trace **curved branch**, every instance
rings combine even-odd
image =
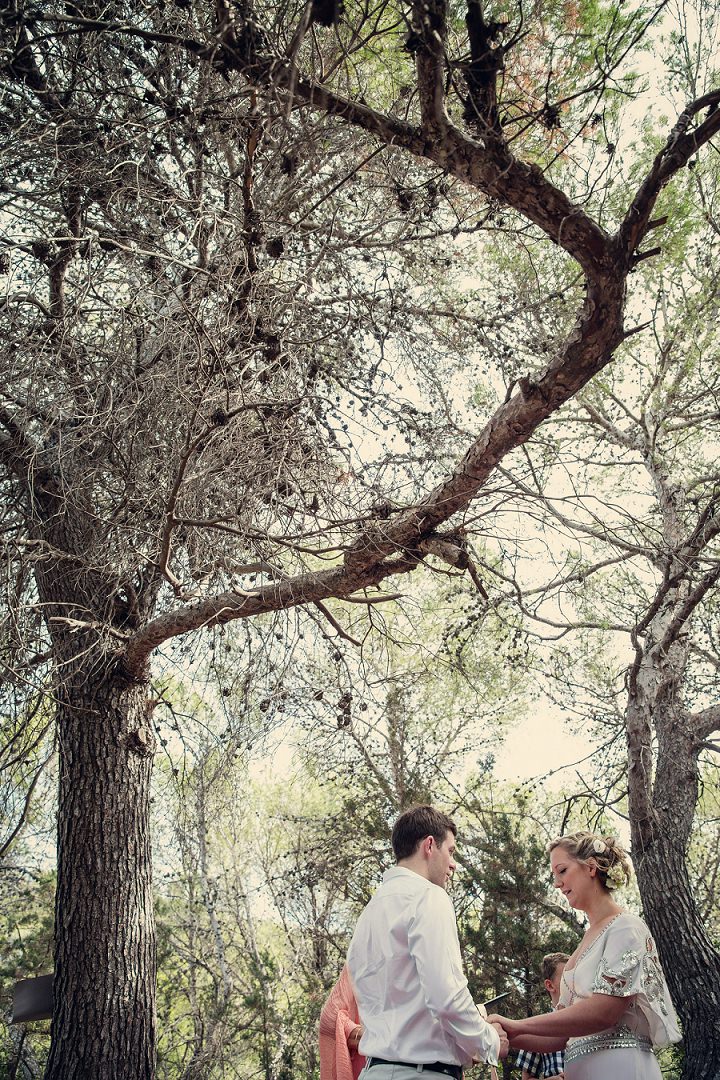
[[[560,357],[535,381],[521,380],[521,389],[499,408],[450,476],[408,512],[399,515],[370,537],[365,531],[346,553],[346,563],[358,569],[390,554],[393,550],[411,547],[467,505],[478,493],[496,466],[507,453],[526,442],[539,425],[585,385],[588,380],[610,361],[614,347],[621,341],[622,284],[613,279],[607,279],[605,289],[590,289],[578,327]]]
[[[329,570],[283,578],[247,591],[239,590],[223,593],[202,601],[184,606],[154,619],[130,638],[126,646],[118,656],[119,667],[131,679],[143,678],[148,659],[153,650],[171,638],[200,629],[306,604],[315,604],[329,598],[343,599],[379,582],[390,576],[409,572],[419,564],[419,556],[409,551],[397,557],[378,563],[363,573],[353,572],[342,566]]]
[[[54,755],[55,751],[54,748],[49,755],[40,763],[27,791],[25,797],[22,812],[17,822],[9,835],[0,845],[0,858],[3,858],[24,827],[27,821],[31,806],[33,795],[41,775],[47,765]]]
[[[689,162],[690,158],[720,130],[720,88],[688,104],[671,132],[663,149],[658,153],[646,178],[640,187],[617,233],[618,246],[626,257],[632,256],[642,238],[648,229],[651,212],[662,189],[672,177]],[[694,117],[705,108],[709,110],[705,120],[692,131],[687,131]]]
[[[675,641],[695,609],[705,596],[717,583],[720,578],[720,567],[705,575],[684,600],[669,624],[658,646],[664,652]]]
[[[720,730],[720,705],[714,705],[691,716],[690,720],[694,727],[697,734],[698,739],[704,742],[715,732]]]
[[[534,383],[524,379],[522,388],[508,401],[501,405],[450,477],[409,510],[388,521],[369,521],[346,553],[343,567],[276,581],[247,592],[229,592],[161,616],[131,638],[122,657],[122,666],[133,678],[141,676],[150,653],[164,641],[190,631],[266,612],[353,594],[388,577],[413,570],[422,558],[417,546],[442,523],[463,509],[476,497],[500,460],[510,451],[525,442],[538,427],[611,359],[612,349],[621,338],[622,287],[610,279],[603,289],[590,289],[580,323],[560,358]]]
[[[36,446],[23,430],[14,417],[7,409],[0,407],[0,462],[4,463],[10,472],[39,498],[46,498],[56,492],[56,479],[51,470],[41,466],[38,461],[38,452]]]

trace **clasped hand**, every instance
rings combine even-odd
[[[500,1060],[507,1057],[509,1052],[509,1042],[504,1029],[500,1023],[493,1022],[492,1018],[487,1018],[489,1023],[496,1031],[500,1039],[500,1046],[498,1054]],[[474,1064],[480,1064],[483,1059],[477,1058],[472,1060]]]
[[[492,1014],[487,1017],[488,1022],[498,1030],[511,1046],[513,1038],[520,1035],[520,1025],[518,1021],[515,1021],[500,1014]]]
[[[494,1016],[489,1016],[488,1021],[497,1032],[500,1038],[499,1058],[503,1059],[507,1057],[509,1052],[509,1040],[506,1031],[501,1023],[497,1021]]]

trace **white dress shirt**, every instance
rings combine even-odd
[[[440,1062],[468,1066],[474,1058],[497,1064],[500,1041],[497,1032],[483,1018],[473,1002],[463,972],[454,908],[445,890],[405,867],[396,866],[385,872],[382,883],[360,916],[348,953],[348,965],[364,1030],[359,1049],[364,1056],[414,1064]]]

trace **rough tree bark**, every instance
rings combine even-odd
[[[683,704],[683,686],[688,663],[689,624],[699,601],[718,580],[720,572],[712,568],[693,583],[691,577],[700,554],[720,529],[712,507],[689,537],[684,536],[679,511],[680,494],[650,461],[651,472],[656,476],[663,516],[666,551],[665,579],[646,618],[635,630],[636,660],[629,673],[626,724],[629,761],[628,788],[633,858],[647,921],[655,937],[674,1002],[682,1021],[685,1038],[684,1080],[716,1080],[720,1058],[720,953],[707,936],[690,883],[686,859],[698,798],[700,753],[707,738],[720,722],[720,708],[693,714]]]
[[[653,784],[653,812],[651,821],[636,816],[639,783],[636,776],[630,783],[630,809],[633,858],[646,917],[657,943],[669,987],[683,1026],[685,1054],[683,1080],[717,1080],[720,1053],[720,954],[709,938],[699,914],[688,875],[686,857],[697,796],[698,775],[697,760],[699,749],[697,728],[682,710],[659,707],[652,712],[660,743],[666,742],[665,749],[658,749],[658,762]],[[628,709],[628,720],[634,730],[638,721],[636,705]],[[630,768],[638,768],[637,757]],[[665,741],[672,731],[670,745]],[[639,722],[645,727],[646,716]]]
[[[145,1079],[154,1076],[156,958],[149,824],[149,797],[154,737],[148,723],[148,693],[143,683],[129,687],[112,663],[102,673],[78,666],[71,679],[64,678],[58,712],[60,778],[53,1035],[46,1076],[50,1080],[88,1080],[102,1076],[134,1076]]]
[[[77,472],[78,493],[69,507],[55,475],[39,474],[31,491],[33,531],[53,553],[37,567],[35,577],[54,649],[59,782],[55,940],[54,1001],[51,1048],[45,1075],[50,1080],[88,1080],[102,1076],[152,1078],[155,1068],[156,941],[152,884],[149,802],[153,755],[156,748],[147,678],[129,681],[116,661],[117,639],[112,630],[133,621],[104,571],[87,565],[82,558],[94,535],[95,515],[84,497],[91,485]],[[89,627],[87,612],[104,613],[105,626]],[[157,590],[149,583],[136,614]]]

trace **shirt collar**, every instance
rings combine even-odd
[[[425,877],[406,867],[396,865],[387,870],[383,874],[383,882],[395,880],[403,877],[412,879],[415,882],[421,882],[427,885],[431,884]]]

